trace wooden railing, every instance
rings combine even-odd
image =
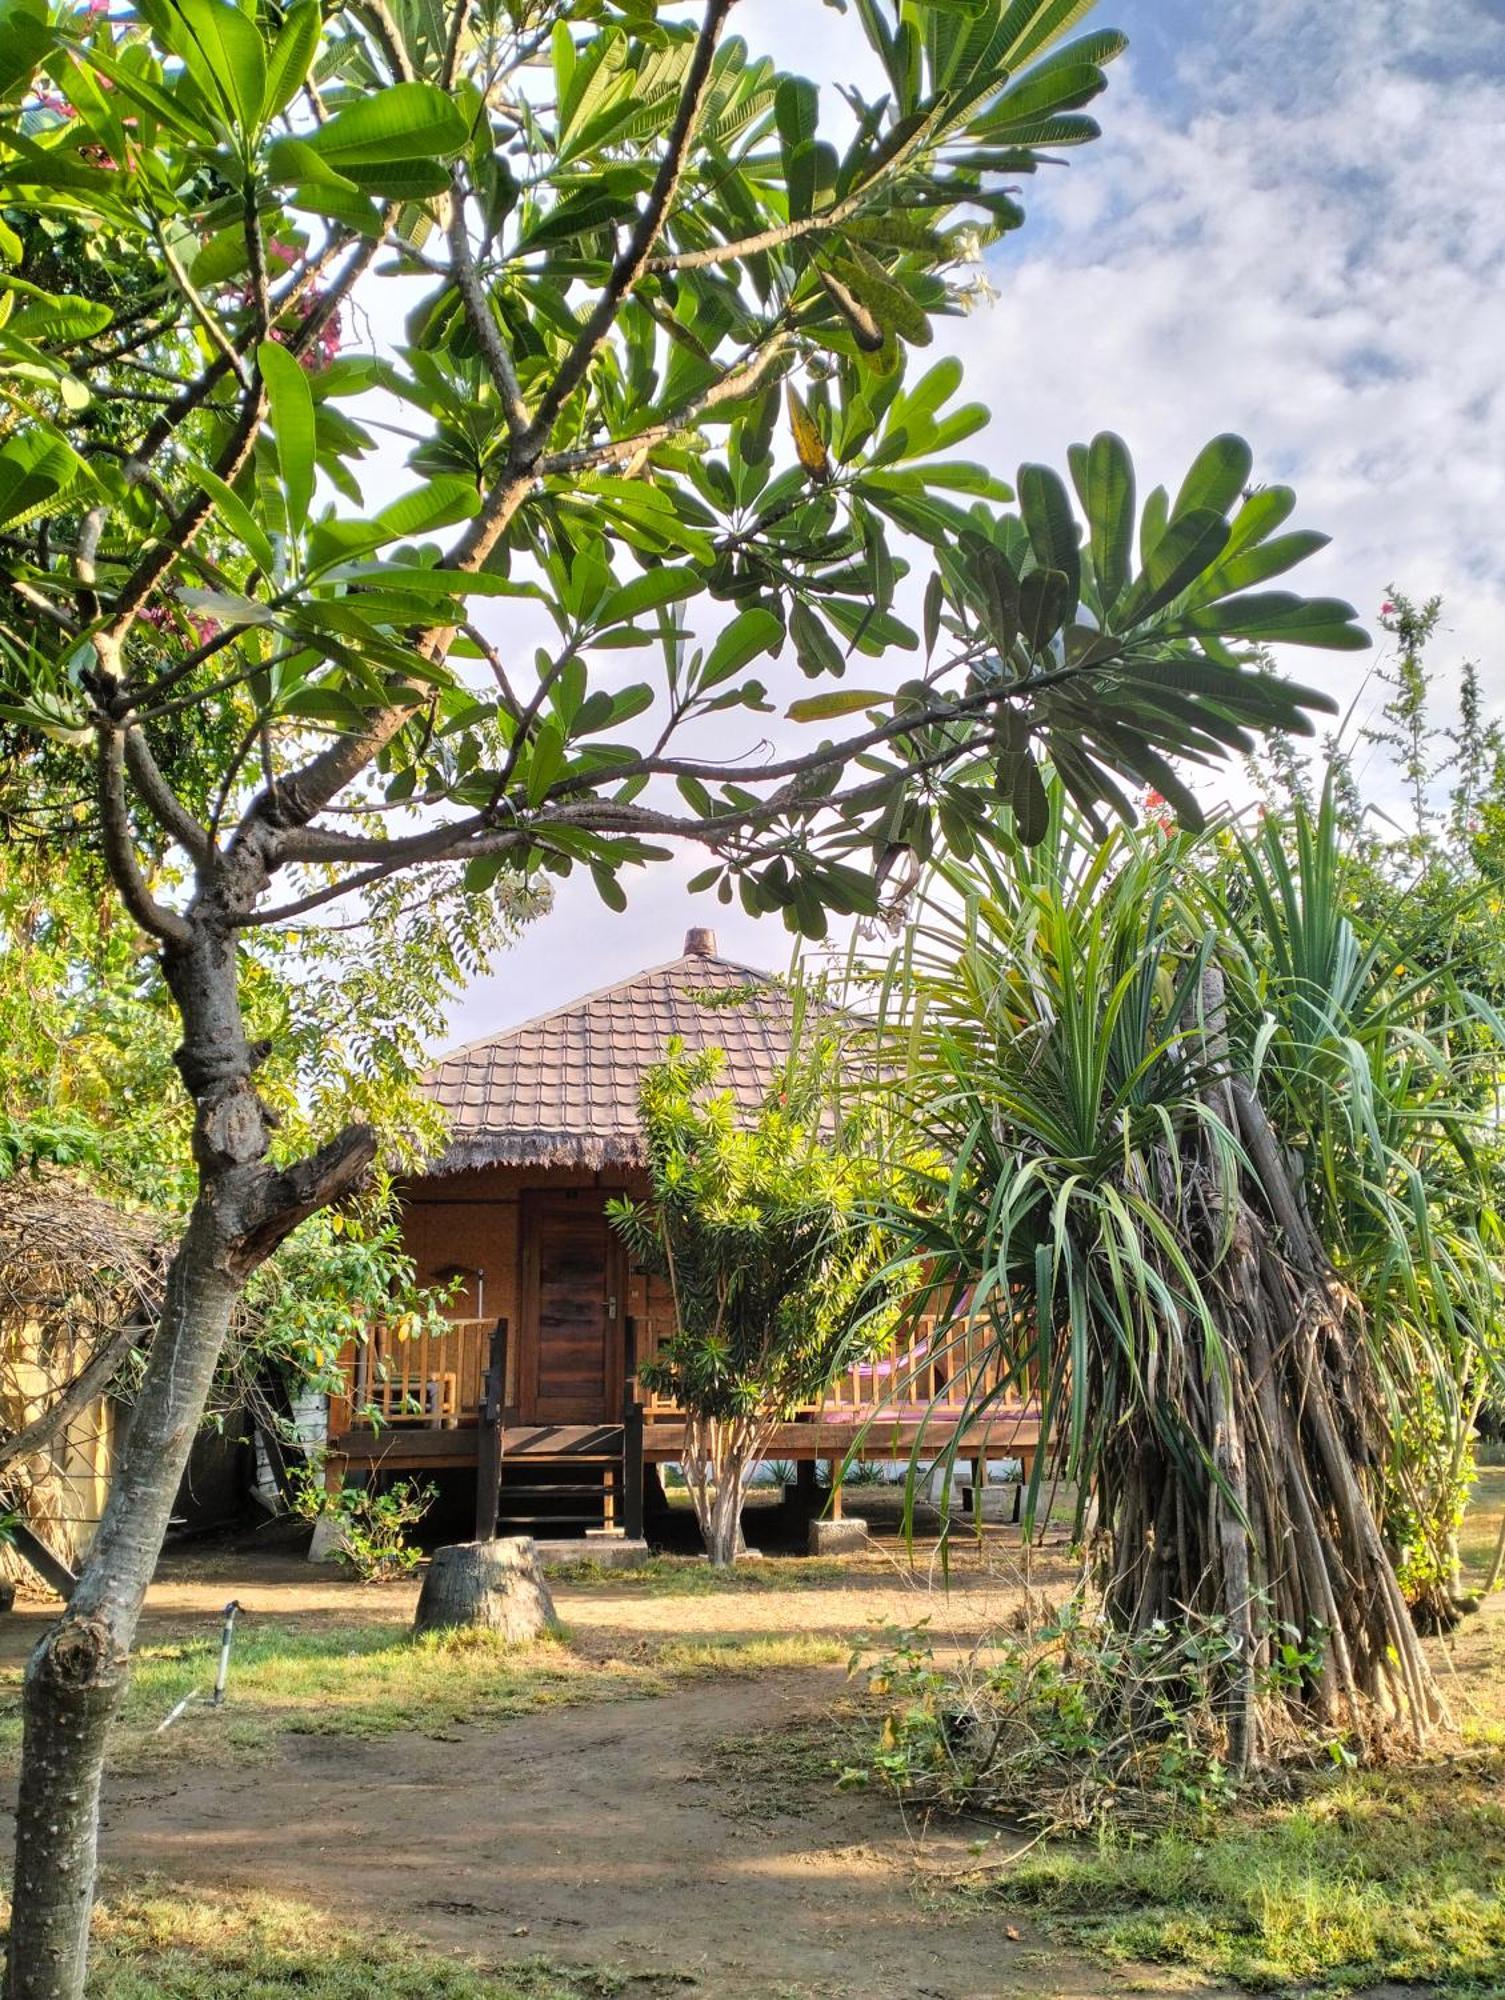
[[[424,1329],[406,1337],[380,1323],[371,1328],[366,1341],[348,1343],[340,1358],[347,1387],[344,1397],[331,1398],[330,1429],[333,1434],[363,1423],[453,1428],[477,1422],[494,1320],[455,1319],[442,1331]]]
[[[937,1320],[928,1316],[903,1329],[889,1352],[852,1366],[834,1380],[823,1399],[799,1411],[801,1417],[851,1418],[875,1410],[916,1414],[934,1409],[937,1416],[958,1412],[999,1387],[1000,1374],[993,1356],[993,1342],[982,1325],[965,1332],[952,1327],[937,1331]],[[669,1326],[654,1319],[637,1323],[637,1351],[640,1362],[652,1359],[668,1336]],[[682,1414],[672,1397],[645,1389],[640,1396],[649,1421],[669,1421]],[[1005,1396],[1001,1402],[1018,1404],[1020,1396]]]
[[[374,1326],[366,1343],[349,1343],[340,1359],[347,1386],[344,1396],[331,1399],[330,1430],[335,1436],[357,1424],[454,1428],[475,1426],[482,1403],[494,1320],[456,1319],[443,1332],[421,1331],[405,1339],[386,1325]],[[849,1419],[870,1410],[953,1412],[996,1387],[999,1379],[986,1329],[938,1331],[935,1320],[926,1317],[903,1331],[888,1354],[852,1366],[835,1381],[820,1404],[812,1404],[799,1415]],[[632,1322],[634,1367],[656,1355],[669,1332],[669,1323],[655,1314]],[[669,1396],[639,1388],[636,1399],[648,1421],[669,1422],[682,1414]]]

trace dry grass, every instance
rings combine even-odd
[[[1458,1724],[1456,1737],[1433,1759],[1369,1770],[1334,1769],[1301,1785],[1295,1795],[1229,1811],[1207,1831],[1047,1844],[1012,1858],[1013,1841],[1001,1838],[998,1866],[983,1862],[970,1890],[1005,1911],[1037,1914],[1058,1937],[1116,1964],[1150,1961],[1233,1983],[1248,1991],[1326,2000],[1390,1982],[1450,2000],[1498,2000],[1505,1991],[1505,1614],[1496,1603],[1430,1649]],[[1464,1535],[1466,1579],[1477,1583],[1492,1553],[1505,1497],[1505,1466],[1484,1471]]]
[[[470,1959],[447,1960],[432,1948],[396,1935],[360,1933],[332,1921],[327,1913],[285,1899],[257,1894],[210,1896],[150,1882],[106,1892],[96,1910],[89,2000],[595,2000],[631,1989],[645,2000],[660,1987],[610,1973],[568,1970],[539,1960],[490,1969]]]
[[[297,1627],[257,1622],[236,1635],[227,1704],[217,1711],[203,1699],[213,1685],[218,1640],[210,1635],[146,1646],[137,1652],[123,1715],[111,1749],[112,1768],[136,1770],[187,1760],[232,1763],[268,1756],[284,1734],[372,1738],[408,1729],[443,1738],[556,1706],[599,1700],[665,1695],[676,1685],[709,1674],[752,1673],[844,1660],[847,1648],[825,1635],[751,1632],[638,1644],[630,1658],[578,1649],[562,1638],[513,1647],[482,1631],[415,1637],[391,1625]],[[0,1759],[13,1760],[19,1746],[19,1667],[0,1681]],[[199,1697],[165,1732],[158,1726],[189,1695]]]

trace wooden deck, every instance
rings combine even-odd
[[[954,1441],[961,1456],[1019,1457],[1030,1464],[1040,1444],[1039,1412],[1033,1401],[1015,1396],[999,1398],[979,1420],[976,1399],[998,1387],[985,1341],[938,1337],[933,1322],[921,1321],[887,1355],[855,1365],[836,1381],[821,1404],[799,1411],[775,1431],[765,1455],[771,1460],[842,1460],[853,1450],[862,1459],[905,1460],[915,1451],[938,1453]],[[493,1323],[458,1319],[442,1334],[424,1332],[404,1341],[382,1327],[343,1357],[348,1392],[330,1403],[330,1449],[350,1463],[394,1470],[474,1466],[480,1446]],[[503,1459],[604,1458],[621,1454],[623,1427],[620,1423],[545,1423],[520,1419],[516,1407],[517,1388],[508,1365],[499,1430]],[[668,1399],[641,1388],[633,1376],[624,1383],[625,1401],[640,1416],[643,1459],[649,1463],[675,1462],[683,1451],[683,1414]],[[655,1352],[665,1329],[650,1324],[634,1327],[634,1351]]]

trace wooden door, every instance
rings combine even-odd
[[[519,1416],[525,1422],[598,1423],[619,1421],[623,1391],[621,1247],[604,1214],[604,1196],[590,1189],[574,1192],[525,1191],[522,1202],[523,1319],[519,1377]]]

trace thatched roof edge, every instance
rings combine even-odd
[[[155,1314],[170,1250],[162,1217],[98,1194],[66,1171],[46,1167],[36,1172],[22,1171],[0,1180],[0,1321],[39,1312],[77,1312],[80,1297],[94,1300],[102,1318],[119,1317],[137,1311]]]
[[[455,1140],[423,1170],[429,1175],[442,1175],[492,1167],[575,1167],[597,1170],[608,1167],[642,1167],[647,1161],[639,1132],[586,1133],[517,1129],[489,1131]]]

